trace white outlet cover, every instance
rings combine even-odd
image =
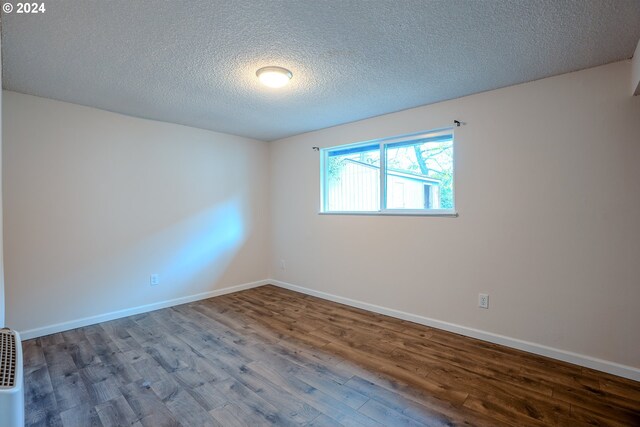
[[[489,301],[489,295],[487,294],[479,294],[478,299],[478,307],[486,309],[488,309]]]
[[[159,285],[159,275],[157,274],[152,274],[150,277],[150,285],[153,286]]]

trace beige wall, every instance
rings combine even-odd
[[[176,125],[139,119],[66,103],[4,91],[4,209],[7,325],[22,331],[264,279],[267,275],[267,259],[268,145],[264,142]],[[161,284],[151,288],[148,277],[153,273],[160,274]]]
[[[311,289],[640,368],[640,100],[629,95],[631,64],[626,61],[392,114],[280,140],[270,145],[272,218],[271,277]],[[468,123],[456,131],[456,196],[459,218],[319,215],[319,156],[311,147],[325,147],[449,126],[455,118]],[[477,309],[478,292],[490,293],[490,310]],[[286,270],[281,269],[280,260],[286,260]]]

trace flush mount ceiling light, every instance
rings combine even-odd
[[[275,88],[279,88],[284,86],[289,83],[289,81],[292,77],[292,72],[284,68],[276,66],[267,66],[269,67],[264,67],[257,70],[256,74],[259,79],[261,83],[269,87]]]

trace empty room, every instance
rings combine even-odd
[[[42,0],[27,3],[3,0],[1,18],[0,427],[325,426],[605,426],[640,427],[640,0]]]

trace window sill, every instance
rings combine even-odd
[[[441,217],[456,218],[460,215],[454,211],[430,212],[412,211],[402,211],[390,210],[388,211],[348,211],[340,212],[336,211],[332,212],[318,212],[319,215],[339,215],[362,216],[412,216],[435,217]]]

